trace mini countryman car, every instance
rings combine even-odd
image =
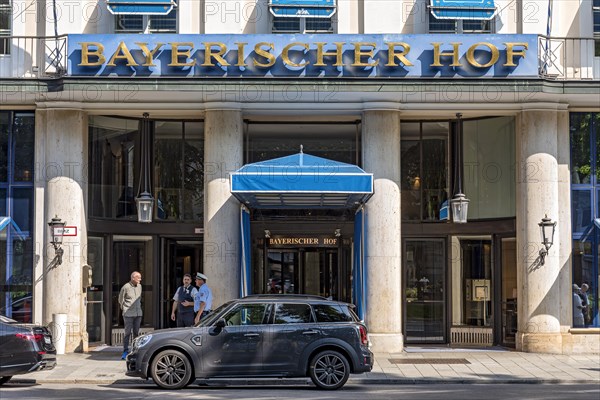
[[[224,378],[309,377],[318,388],[331,390],[343,387],[351,373],[362,373],[371,371],[374,359],[368,347],[367,327],[358,320],[352,305],[315,296],[301,295],[255,295],[228,302],[210,314],[195,327],[160,330],[139,337],[134,341],[131,353],[127,357],[127,375],[146,379],[150,377],[159,387],[167,389],[180,389],[198,379]]]

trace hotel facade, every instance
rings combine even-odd
[[[373,351],[398,352],[410,344],[513,347],[520,351],[563,354],[600,352],[600,0],[251,0],[229,1],[189,0],[124,0],[36,1],[0,0],[0,313],[22,321],[49,325],[66,336],[66,351],[84,351],[93,344],[121,344],[124,327],[116,296],[133,271],[142,272],[144,331],[169,327],[173,295],[185,273],[204,272],[215,297],[215,306],[247,294],[288,293],[319,295],[355,304],[358,315],[368,324]],[[65,314],[67,323],[56,325],[57,314]]]

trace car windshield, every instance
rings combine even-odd
[[[224,309],[230,306],[233,302],[234,301],[230,301],[225,303],[216,309],[203,319],[197,324],[195,326],[199,327],[202,326],[211,326]]]

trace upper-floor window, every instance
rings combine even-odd
[[[593,0],[593,30],[595,41],[595,55],[600,57],[600,0]]]
[[[496,13],[496,8],[494,0],[429,0],[429,33],[493,33],[494,29],[493,19]]]
[[[269,0],[269,8],[272,20],[272,33],[333,33],[335,29],[334,16],[336,9],[336,0]]]
[[[332,18],[317,19],[311,18],[302,18],[300,17],[296,18],[278,17],[272,16],[272,33],[334,33],[334,24]]]
[[[176,3],[175,4],[170,12],[166,15],[152,14],[131,13],[115,14],[115,24],[114,33],[177,33],[178,13]]]
[[[493,20],[474,20],[452,19],[439,19],[430,13],[429,18],[429,33],[494,33],[494,25]]]
[[[5,54],[10,54],[10,44],[9,37],[11,34],[11,23],[12,19],[11,10],[11,0],[0,0],[0,55]]]

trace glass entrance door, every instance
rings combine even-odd
[[[501,245],[501,303],[502,323],[501,330],[502,334],[501,339],[501,344],[508,347],[515,347],[515,341],[517,329],[517,307],[518,303],[517,294],[517,278],[516,255],[516,238],[501,238]]]
[[[340,300],[347,301],[346,294],[350,292],[350,273],[343,276],[340,272],[339,250],[335,248],[312,248],[308,249],[270,249],[266,252],[267,256],[265,264],[265,277],[266,281],[263,291],[265,293],[284,293],[313,294]]]
[[[163,239],[163,260],[162,277],[163,281],[161,297],[160,324],[161,328],[173,327],[177,324],[170,319],[173,301],[172,299],[178,287],[183,284],[183,274],[190,274],[192,277],[192,285],[195,282],[194,277],[197,272],[203,272],[202,263],[203,254],[202,249],[202,242],[198,240],[174,239]]]
[[[124,324],[118,300],[119,293],[122,286],[131,280],[131,272],[138,271],[142,274],[142,308],[143,312],[142,327],[154,327],[155,317],[154,312],[156,308],[154,304],[153,291],[154,268],[153,243],[151,236],[114,236],[112,250],[114,265],[112,273],[111,314],[111,326],[114,328],[123,328]]]
[[[87,264],[91,267],[92,275],[92,285],[87,289],[86,298],[86,316],[87,320],[86,325],[89,343],[105,343],[105,317],[103,305],[104,289],[104,258],[103,239],[99,237],[88,237]]]
[[[406,343],[446,343],[446,279],[445,274],[446,268],[445,243],[444,239],[407,239],[404,243],[404,267],[405,299],[404,303],[405,317],[404,321],[405,339]]]

